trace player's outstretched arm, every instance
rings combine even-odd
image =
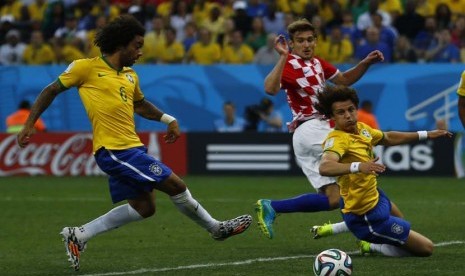
[[[384,61],[384,56],[379,50],[375,50],[370,53],[361,61],[357,65],[342,73],[340,73],[331,81],[336,84],[349,86],[353,84],[361,78],[372,64]]]
[[[34,125],[41,115],[50,105],[58,94],[68,89],[62,86],[58,80],[56,81],[50,84],[43,89],[35,101],[31,108],[31,110],[27,120],[22,130],[18,133],[17,138],[18,145],[23,148],[28,144],[30,139],[35,132]]]
[[[420,140],[435,139],[441,137],[448,137],[448,138],[452,137],[452,133],[448,131],[444,130],[433,130],[429,131],[405,132],[390,131],[384,133],[384,137],[379,144],[389,146],[398,145],[412,142]]]

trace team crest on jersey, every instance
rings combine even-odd
[[[396,234],[398,234],[398,235],[403,233],[404,231],[403,226],[399,225],[396,223],[394,223],[391,227],[391,231]]]
[[[334,143],[334,138],[328,138],[330,139],[326,140],[324,147],[324,151],[325,150],[329,148],[333,147]]]
[[[367,129],[363,129],[361,132],[362,135],[368,138],[371,138],[371,136]]]
[[[158,165],[154,163],[149,166],[149,170],[156,175],[161,175],[163,171],[161,167]]]
[[[126,74],[127,79],[132,83],[134,84],[134,79],[130,74]]]

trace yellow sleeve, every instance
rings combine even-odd
[[[323,150],[324,152],[329,151],[333,152],[337,154],[342,158],[348,148],[348,144],[347,143],[348,139],[340,134],[334,131],[333,131],[328,134],[328,135],[326,139],[323,144]]]
[[[254,53],[251,47],[246,45],[244,46],[246,46],[244,50],[244,54],[243,63],[251,63],[253,61],[254,57]]]
[[[86,59],[79,59],[81,60],[76,60],[71,63],[68,67],[58,78],[59,82],[66,88],[75,87],[79,87],[87,78],[90,71],[89,65],[89,61]]]
[[[461,77],[457,92],[457,94],[461,96],[465,96],[465,71],[463,71]]]

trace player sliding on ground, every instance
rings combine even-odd
[[[329,133],[324,142],[322,159],[319,168],[320,174],[324,176],[338,177],[337,182],[340,188],[342,217],[348,228],[359,240],[359,246],[362,254],[373,252],[378,252],[388,256],[417,256],[426,257],[431,255],[433,251],[433,243],[426,237],[410,229],[410,222],[396,216],[391,215],[391,203],[387,196],[377,186],[377,175],[385,171],[385,166],[376,162],[373,150],[374,145],[383,145],[390,146],[409,143],[418,140],[434,139],[441,137],[451,137],[452,133],[445,130],[441,130],[410,132],[398,132],[394,131],[384,132],[374,129],[363,123],[357,122],[357,109],[359,100],[354,89],[343,86],[327,86],[322,93],[318,94],[317,110],[335,122],[335,129]]]
[[[30,115],[23,129],[18,135],[18,145],[25,148],[34,132],[34,124],[42,113],[50,105],[57,95],[71,87],[77,87],[81,98],[93,127],[93,152],[98,166],[109,175],[109,185],[113,204],[127,199],[127,203],[114,208],[107,213],[79,227],[64,227],[61,233],[64,239],[67,254],[74,270],[78,270],[80,266],[80,255],[84,250],[88,241],[96,235],[109,231],[134,221],[139,221],[155,214],[155,199],[153,188],[166,193],[181,213],[187,216],[211,234],[214,240],[222,240],[245,231],[250,225],[252,220],[251,215],[244,215],[225,221],[216,220],[194,199],[183,181],[162,162],[147,154],[147,149],[141,142],[135,130],[134,113],[150,120],[159,121],[167,124],[166,143],[174,143],[180,135],[179,127],[175,118],[163,112],[146,100],[140,88],[137,74],[130,68],[142,54],[141,50],[144,42],[144,27],[132,16],[121,16],[104,27],[96,36],[95,43],[101,50],[102,56],[89,59],[75,60],[56,81],[44,88],[32,107]]]

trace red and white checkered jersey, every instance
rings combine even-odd
[[[304,60],[297,55],[289,54],[288,58],[281,77],[281,88],[284,89],[287,95],[287,100],[292,112],[293,118],[292,122],[288,123],[289,132],[293,132],[298,125],[298,121],[305,121],[311,119],[324,117],[314,108],[314,103],[317,102],[316,94],[321,92],[327,80],[331,79],[337,75],[339,71],[336,67],[324,60],[318,57],[314,57],[309,60]]]

